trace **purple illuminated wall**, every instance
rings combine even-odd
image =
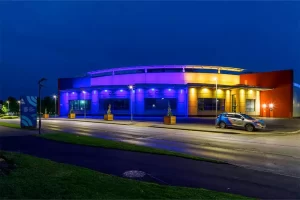
[[[185,84],[186,82],[186,74],[184,73],[147,73],[143,74],[136,74],[116,75],[112,76],[96,77],[91,79],[91,86],[108,85],[106,86],[117,85],[123,85],[144,84]]]

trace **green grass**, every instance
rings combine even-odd
[[[60,141],[68,143],[83,145],[92,146],[102,147],[105,148],[118,149],[122,150],[139,152],[157,154],[173,156],[181,157],[190,159],[197,160],[212,162],[222,164],[226,163],[224,162],[218,161],[210,159],[207,159],[199,157],[181,153],[179,153],[171,151],[158,149],[150,147],[143,146],[121,142],[109,140],[98,138],[88,136],[84,136],[67,133],[52,133],[54,134],[49,134],[37,135],[40,137],[53,140]]]
[[[93,171],[88,169],[65,164],[57,163],[52,161],[31,156],[17,153],[4,152],[4,156],[9,159],[14,161],[17,167],[14,171],[7,176],[0,176],[0,199],[228,199],[232,200],[237,199],[250,199],[250,198],[224,193],[202,189],[166,186],[155,184],[126,179]]]
[[[16,128],[20,129],[20,124],[16,124],[4,122],[0,121],[0,126],[3,126],[12,128]]]
[[[16,119],[20,117],[18,116],[4,116],[0,117],[0,119]]]

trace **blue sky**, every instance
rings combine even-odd
[[[42,77],[48,78],[44,94],[48,96],[57,92],[57,78],[62,77],[70,77],[82,75],[88,71],[105,68],[140,65],[175,64],[221,65],[245,68],[251,71],[264,71],[294,68],[295,72],[295,80],[300,82],[300,72],[297,68],[300,64],[300,2],[257,1],[249,2],[242,1],[220,2],[193,1],[189,2],[181,1],[167,1],[163,2],[153,1],[88,1],[17,1],[0,3],[0,100],[12,95],[16,97],[23,94],[36,95],[37,87],[37,81]]]

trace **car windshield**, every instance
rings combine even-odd
[[[245,114],[241,114],[245,119],[252,120],[256,120],[250,116]]]

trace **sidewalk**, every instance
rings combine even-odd
[[[61,118],[55,118],[43,119],[46,120],[55,120],[74,121],[83,122],[100,123],[122,125],[129,125],[146,127],[171,129],[193,131],[197,131],[233,134],[291,134],[300,133],[300,126],[294,126],[300,124],[300,119],[264,119],[267,124],[267,129],[254,132],[247,132],[243,130],[237,129],[222,129],[214,127],[214,118],[203,118],[203,121],[199,120],[199,118],[179,118],[179,122],[175,125],[167,125],[163,124],[163,118],[149,118],[149,121],[143,120],[133,121],[127,120],[117,119],[113,121],[106,121],[100,118],[81,118],[71,119],[65,118],[59,117]],[[188,119],[192,123],[187,123]]]

